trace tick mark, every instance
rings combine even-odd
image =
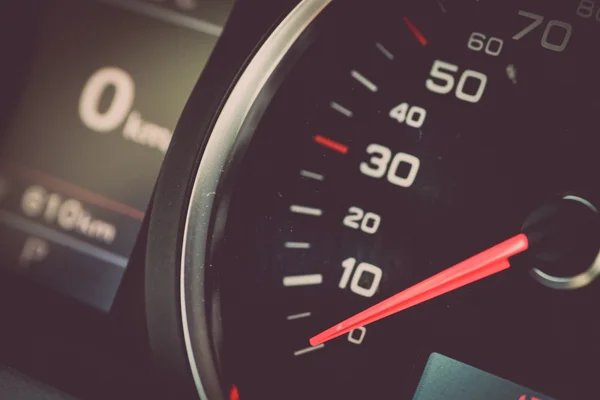
[[[390,60],[394,60],[394,55],[381,44],[382,43],[377,42],[376,45],[377,48]]]
[[[340,143],[333,140],[320,135],[315,135],[313,138],[315,142],[319,144],[329,148],[340,153],[345,154],[348,152],[348,146]]]
[[[303,312],[305,313],[301,313],[287,316],[286,319],[289,320],[294,320],[308,317],[312,316],[310,312]]]
[[[323,278],[322,274],[306,274],[308,275],[303,275],[287,276],[283,278],[283,285],[286,287],[304,286],[317,285],[323,283]]]
[[[324,344],[320,344],[320,345],[308,347],[294,352],[294,356],[298,356],[304,354],[320,349],[324,347]]]
[[[317,216],[321,216],[323,212],[322,211],[321,209],[316,208],[297,205],[291,205],[290,207],[290,211],[294,213],[304,214],[308,215]]]
[[[351,76],[359,82],[369,90],[373,92],[377,92],[378,91],[378,87],[372,82],[356,70],[351,70]]]
[[[414,36],[419,42],[422,46],[426,46],[428,42],[426,38],[412,22],[408,17],[403,17],[403,19],[405,23]]]
[[[286,247],[284,248],[295,249],[307,249],[311,248],[311,244],[307,242],[285,242],[284,246]]]
[[[307,170],[301,170],[300,173],[301,176],[307,178],[322,181],[324,180],[324,176],[320,174],[315,173]]]
[[[337,103],[332,101],[330,104],[331,108],[335,110],[349,118],[353,116],[353,112],[352,111]]]
[[[437,2],[439,6],[443,13],[446,13],[447,11],[444,5],[442,0],[438,0]]]

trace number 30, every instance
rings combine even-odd
[[[387,173],[387,180],[392,184],[403,187],[409,187],[413,184],[420,166],[420,160],[415,156],[402,152],[396,153],[392,159],[392,151],[387,147],[377,144],[371,144],[366,149],[367,153],[373,155],[368,162],[362,162],[360,165],[360,171],[365,175],[375,178],[382,178]],[[410,169],[407,175],[403,177],[397,175],[397,170],[402,163],[409,164]]]

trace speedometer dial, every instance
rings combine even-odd
[[[596,278],[598,247],[597,208],[600,204],[597,117],[600,60],[593,53],[600,35],[599,4],[593,1],[348,1],[304,0],[282,21],[248,65],[218,117],[200,165],[187,215],[183,250],[185,288],[194,286],[199,275],[218,294],[222,329],[218,348],[222,383],[227,393],[233,384],[241,399],[411,399],[449,398],[464,399],[569,399],[600,395],[595,379],[600,323],[596,312],[600,291]],[[184,294],[184,304],[204,302],[192,288]],[[188,322],[191,341],[198,331]],[[508,240],[509,249],[493,247]],[[184,307],[184,318],[194,319]]]

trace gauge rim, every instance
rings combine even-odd
[[[284,57],[300,36],[333,0],[302,0],[281,22],[263,43],[241,75],[219,114],[211,131],[201,160],[194,177],[192,190],[185,217],[181,256],[180,283],[180,306],[185,348],[190,368],[199,397],[203,400],[208,400],[200,374],[200,370],[195,356],[200,354],[200,345],[194,342],[195,321],[204,317],[196,315],[189,305],[197,300],[196,289],[200,284],[198,279],[194,279],[207,262],[209,234],[216,193],[222,175],[243,125],[254,103]],[[193,246],[194,243],[202,243],[201,248]],[[195,228],[190,235],[190,227]]]

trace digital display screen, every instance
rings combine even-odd
[[[232,2],[219,0],[109,1],[54,0],[44,2],[36,31],[26,78],[0,141],[0,266],[105,311],[110,309],[133,248],[176,122],[220,34]]]
[[[466,400],[555,400],[550,397],[482,370],[453,359],[438,353],[431,353],[413,400],[457,399]]]

